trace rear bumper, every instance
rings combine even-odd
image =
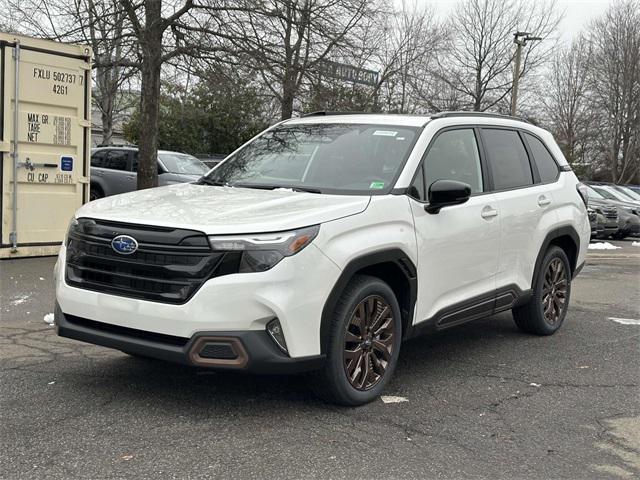
[[[55,324],[57,335],[126,352],[181,364],[212,369],[240,371],[265,374],[288,374],[315,370],[322,366],[325,355],[291,358],[280,351],[265,331],[254,330],[221,332],[198,332],[189,338],[154,333],[98,322],[92,320],[64,314],[56,302],[55,311]],[[213,354],[202,352],[207,345]]]

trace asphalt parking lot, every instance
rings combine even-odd
[[[92,478],[353,478],[639,478],[640,466],[640,246],[624,241],[610,243],[623,247],[615,250],[590,250],[587,266],[573,284],[571,307],[563,328],[555,336],[543,338],[520,334],[507,313],[404,344],[396,376],[386,393],[406,401],[388,404],[380,400],[358,409],[338,408],[315,400],[302,377],[262,377],[215,373],[130,357],[115,351],[56,337],[52,328],[43,322],[43,316],[52,311],[53,295],[51,276],[54,258],[0,261],[0,478]]]

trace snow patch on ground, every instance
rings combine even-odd
[[[13,297],[10,302],[12,306],[16,306],[22,304],[28,300],[30,295],[26,294],[28,295],[18,295]]]
[[[51,326],[53,326],[54,322],[54,315],[53,313],[49,313],[44,316],[43,321]]]
[[[640,247],[640,242],[634,241],[633,241],[631,245],[634,246]]]
[[[381,400],[385,403],[397,403],[408,402],[408,399],[404,397],[396,396],[381,396]]]
[[[612,317],[608,317],[608,319],[620,324],[625,325],[640,325],[640,319],[632,319],[622,318]]]
[[[610,250],[619,249],[623,247],[616,246],[608,242],[599,242],[597,243],[593,243],[588,245],[588,249],[595,250]]]

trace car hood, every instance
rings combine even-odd
[[[257,233],[287,230],[317,224],[360,213],[366,209],[370,200],[370,196],[351,196],[319,194],[293,191],[289,189],[266,190],[230,187],[220,187],[192,184],[179,184],[122,194],[97,200],[84,205],[76,213],[76,218],[85,217],[127,223],[192,229],[211,234]]]

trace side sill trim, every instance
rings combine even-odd
[[[480,295],[471,299],[446,307],[438,312],[432,317],[413,325],[409,330],[404,338],[410,338],[434,331],[442,330],[496,314],[527,303],[532,298],[532,290],[521,290],[516,284],[503,287],[487,294]]]

